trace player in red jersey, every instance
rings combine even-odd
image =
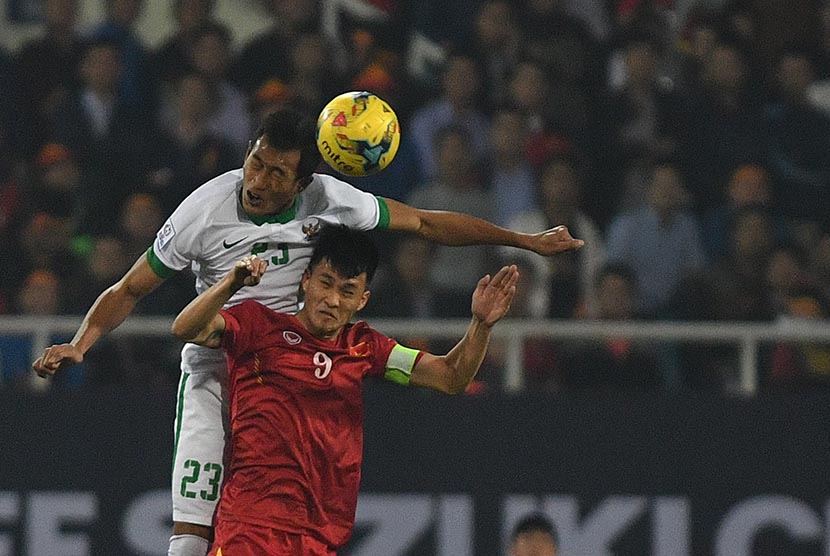
[[[239,288],[258,285],[268,263],[253,256],[244,258],[235,268],[181,311],[172,327],[177,339],[227,351],[229,374],[230,461],[215,521],[215,537],[210,556],[281,556],[285,555],[328,556],[347,541],[353,528],[360,477],[363,435],[362,380],[372,375],[448,393],[462,393],[473,379],[485,355],[493,325],[505,315],[515,294],[519,270],[511,265],[481,279],[472,295],[472,319],[464,338],[444,357],[404,347],[361,322],[349,323],[356,312],[364,307],[370,296],[367,286],[379,262],[376,248],[365,232],[334,225],[322,231],[301,284],[306,304],[296,315],[278,313],[252,300],[223,310],[223,305]]]

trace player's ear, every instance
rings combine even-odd
[[[302,294],[304,295],[307,289],[307,285],[310,278],[310,272],[307,268],[303,273],[301,280],[300,287]]]
[[[356,311],[359,311],[363,309],[366,305],[371,295],[371,294],[370,290],[366,289],[365,289],[362,295]]]

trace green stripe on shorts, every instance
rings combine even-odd
[[[177,408],[176,427],[174,439],[174,447],[171,468],[174,468],[177,454],[178,445],[181,433],[184,398],[184,395],[186,383],[191,373],[183,372],[179,387],[179,391],[177,399]]]

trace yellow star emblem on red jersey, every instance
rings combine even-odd
[[[349,348],[349,355],[352,357],[365,357],[371,353],[371,349],[369,345],[365,341],[358,344]]]

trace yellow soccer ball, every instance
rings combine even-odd
[[[324,160],[336,171],[349,176],[364,176],[376,173],[386,167],[394,158],[400,145],[400,126],[396,115],[388,103],[370,92],[361,91],[344,93],[333,98],[320,113],[317,124],[317,145]]]

